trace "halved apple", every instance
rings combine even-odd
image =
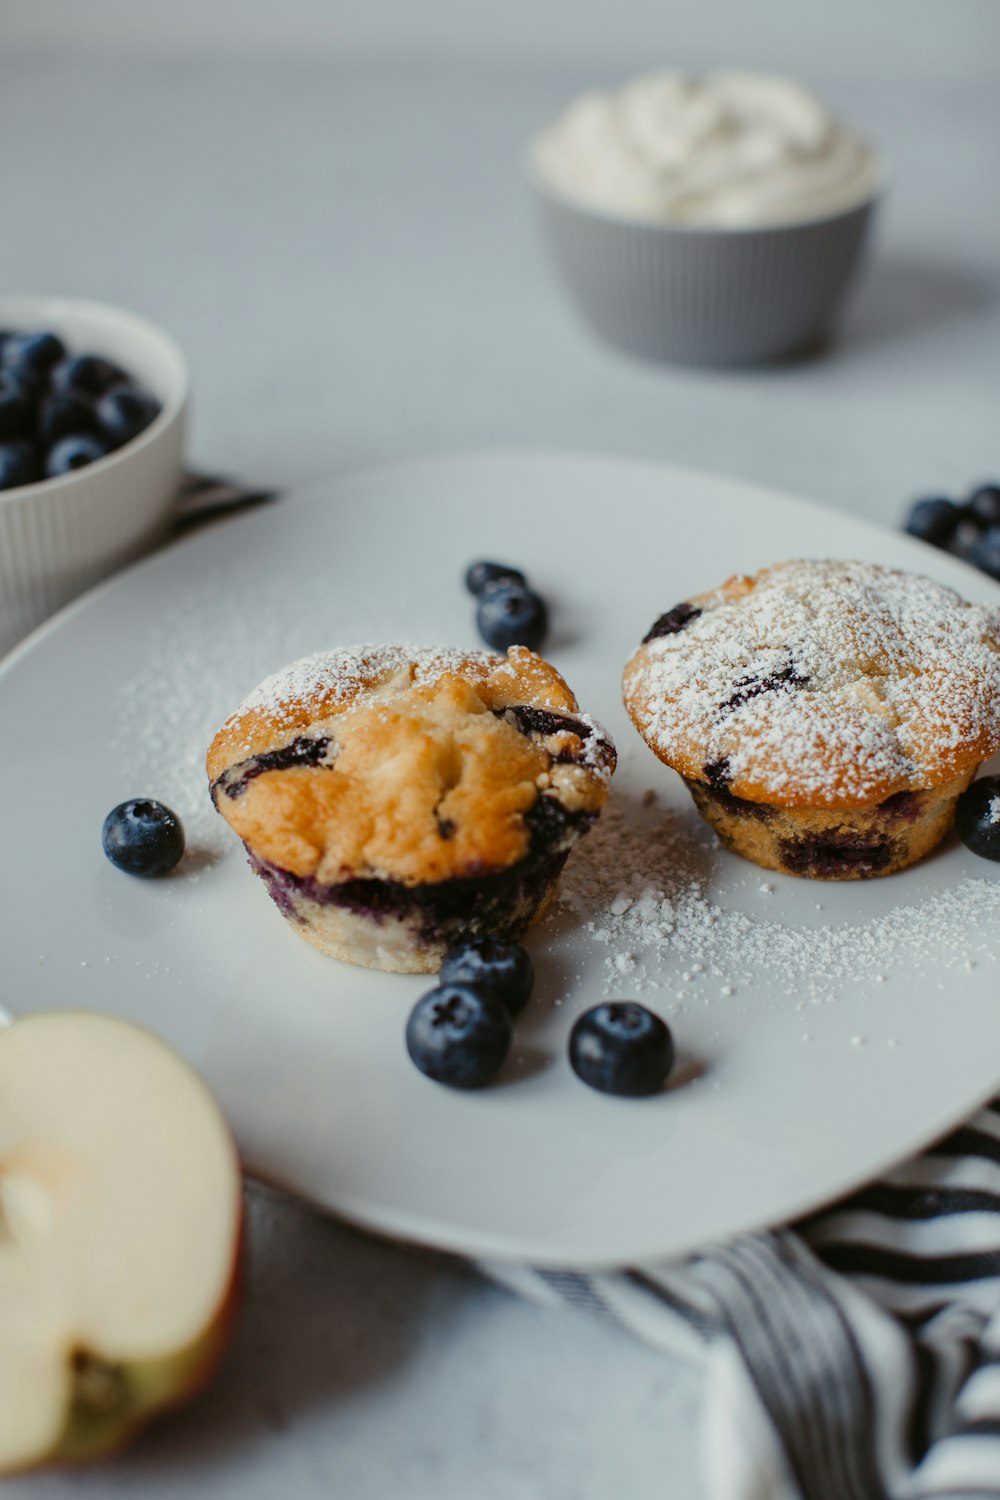
[[[224,1118],[200,1078],[167,1044],[138,1026],[108,1015],[83,1012],[50,1012],[21,1019],[0,1031],[0,1472],[54,1460],[92,1459],[121,1445],[154,1414],[191,1396],[208,1378],[223,1351],[235,1309],[242,1213],[241,1179],[235,1148]]]

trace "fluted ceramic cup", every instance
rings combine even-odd
[[[93,464],[41,482],[0,491],[0,656],[68,601],[163,539],[182,477],[188,394],[188,370],[179,349],[164,332],[135,314],[99,303],[51,296],[1,296],[0,328],[21,331],[49,329],[59,334],[73,353],[96,353],[116,363],[160,400],[161,412],[139,436]]]
[[[527,172],[549,247],[573,300],[589,325],[609,343],[647,358],[700,366],[740,366],[766,362],[801,351],[827,333],[859,267],[878,195],[824,218],[762,228],[702,228],[644,222],[614,216],[572,201],[548,185],[531,163]]]

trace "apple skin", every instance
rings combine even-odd
[[[241,1215],[230,1286],[215,1318],[199,1339],[165,1359],[107,1367],[112,1379],[120,1382],[122,1399],[105,1409],[72,1395],[57,1446],[49,1453],[17,1469],[16,1473],[47,1465],[74,1465],[94,1462],[110,1456],[129,1446],[153,1419],[192,1401],[211,1383],[222,1362],[232,1336],[243,1291],[244,1219]],[[95,1364],[101,1371],[100,1358],[96,1355]]]

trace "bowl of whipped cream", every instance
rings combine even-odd
[[[709,366],[754,364],[796,354],[826,336],[859,266],[884,177],[877,151],[808,91],[788,78],[728,68],[695,77],[680,71],[653,72],[612,91],[586,93],[531,144],[527,169],[548,241],[574,301],[592,327],[612,344],[651,358]]]

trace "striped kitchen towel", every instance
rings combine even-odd
[[[600,1274],[542,1271],[490,1263],[481,1268],[514,1290],[550,1304],[571,1304],[615,1321],[649,1344],[704,1362],[706,1381],[702,1442],[704,1493],[708,1500],[1000,1500],[1000,1103],[995,1103],[926,1153],[834,1207],[792,1228],[752,1234],[673,1264],[653,1264]]]
[[[174,536],[182,535],[202,525],[255,508],[276,498],[278,493],[274,490],[251,488],[225,479],[194,473],[186,475],[176,501],[171,528]]]

